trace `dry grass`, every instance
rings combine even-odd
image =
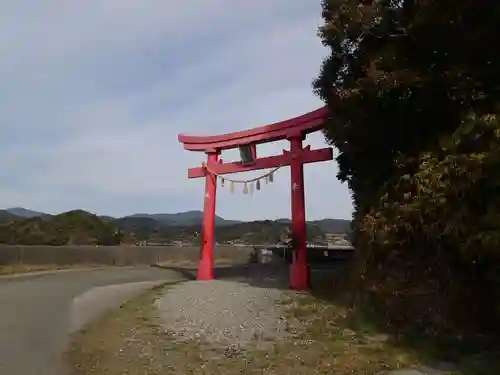
[[[153,265],[155,266],[164,267],[172,267],[170,266],[179,267],[183,267],[192,269],[193,271],[197,270],[199,259],[194,260],[184,259],[180,259],[182,260],[166,261],[159,262]],[[214,266],[230,266],[235,265],[246,264],[246,262],[239,259],[235,260],[228,257],[218,258],[214,259]]]
[[[73,269],[84,268],[102,267],[103,266],[83,265],[53,265],[49,264],[45,265],[36,265],[14,264],[8,265],[0,265],[0,275],[7,275],[22,274],[36,272],[44,271],[61,270]]]
[[[299,340],[299,345],[282,345],[282,351],[289,353],[287,362],[283,363],[282,372],[275,373],[287,373],[292,367],[299,374],[310,374],[314,369],[320,374],[333,373],[341,375],[348,374],[377,374],[394,369],[413,367],[419,364],[416,356],[411,351],[392,345],[387,335],[377,332],[363,321],[354,326],[350,319],[350,315],[346,308],[340,305],[320,299],[307,294],[291,296],[283,302],[286,310],[300,323],[303,328],[297,332]]]
[[[77,264],[98,264],[112,266],[125,266],[159,264],[164,262],[171,263],[186,261],[198,262],[200,253],[200,246],[185,246],[181,247],[171,246],[133,246],[129,245],[113,246],[66,246],[10,245],[0,244],[0,264]],[[214,254],[215,259],[230,259],[234,263],[247,263],[253,248],[243,248],[226,245],[221,245],[216,247]]]
[[[83,263],[81,264],[66,265],[48,264],[33,265],[25,264],[16,264],[0,265],[0,275],[7,275],[29,273],[34,272],[58,270],[80,269],[81,268],[85,269],[94,268],[109,268],[114,266],[108,266],[96,264],[87,264]],[[155,264],[155,266],[166,267],[184,267],[191,268],[195,272],[199,262],[188,260],[180,260],[178,261],[165,261],[159,264]],[[235,264],[234,260],[227,258],[223,258],[214,260],[214,265],[223,266]],[[119,267],[118,265],[113,267]]]
[[[412,352],[392,346],[387,337],[362,326],[354,329],[348,323],[348,313],[344,308],[305,294],[287,293],[287,298],[282,302],[290,323],[290,332],[295,336],[293,340],[274,343],[274,350],[265,352],[250,348],[236,352],[223,348],[214,347],[204,342],[178,343],[161,328],[154,301],[166,291],[169,286],[162,286],[130,302],[75,336],[67,358],[71,366],[70,375],[105,374],[113,375],[202,374],[334,374],[338,375],[357,374],[377,374],[385,370],[411,366],[418,362]]]
[[[188,268],[195,275],[199,257],[199,247],[195,246],[176,247],[170,246],[104,246],[100,247],[92,246],[29,246],[0,244],[0,276],[23,274],[45,271],[52,271],[74,269],[80,269],[129,266],[148,266],[152,265],[168,267]],[[214,265],[240,265],[248,263],[253,248],[239,248],[232,246],[218,246],[214,254]]]

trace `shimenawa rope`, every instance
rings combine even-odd
[[[210,173],[221,179],[221,185],[223,186],[226,181],[231,183],[230,192],[234,192],[235,187],[233,186],[237,183],[244,184],[243,193],[245,194],[249,193],[248,184],[250,184],[250,193],[253,193],[254,189],[253,181],[255,185],[256,190],[261,190],[261,185],[260,180],[265,179],[266,184],[275,181],[273,176],[275,172],[285,165],[281,165],[260,176],[254,178],[243,180],[226,178],[223,174],[219,174],[212,170],[203,162],[203,167]]]

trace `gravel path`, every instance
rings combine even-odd
[[[260,349],[264,349],[272,340],[288,338],[288,326],[283,309],[279,303],[285,296],[282,279],[276,278],[268,278],[266,284],[253,285],[241,278],[236,280],[191,281],[173,287],[161,298],[156,303],[165,328],[168,333],[178,340],[202,340],[209,343],[221,345],[238,350],[253,345]]]

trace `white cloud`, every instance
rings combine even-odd
[[[7,31],[0,38],[0,53],[7,58],[0,62],[0,78],[7,84],[0,88],[0,144],[5,150],[0,172],[5,188],[0,196],[0,206],[22,205],[42,210],[56,211],[79,207],[99,212],[118,215],[139,211],[167,212],[201,208],[204,181],[187,179],[187,168],[196,166],[204,159],[203,154],[185,152],[176,140],[178,132],[216,134],[262,125],[298,115],[323,105],[312,93],[311,82],[318,71],[324,51],[316,35],[316,28],[320,21],[320,4],[279,0],[256,2],[227,0],[174,2],[170,1],[106,0],[77,3],[53,0],[28,13],[22,11],[27,1],[13,2],[0,17]],[[336,180],[336,164],[332,163],[305,166],[308,217],[350,217],[351,203],[347,188]],[[289,172],[282,170],[275,185],[255,196],[244,198],[221,191],[217,212],[224,217],[248,219],[289,216]],[[258,151],[268,155],[280,152],[286,144],[263,145]],[[321,134],[314,134],[310,142],[316,149],[325,145]]]

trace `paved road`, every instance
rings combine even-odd
[[[173,271],[149,267],[65,272],[57,274],[33,276],[13,279],[0,279],[0,375],[58,375],[61,370],[59,366],[61,355],[68,342],[68,333],[71,329],[72,321],[71,312],[74,307],[73,300],[94,288],[115,284],[165,280],[179,280],[179,275]],[[99,298],[91,298],[92,303],[105,306],[106,302],[99,302]],[[102,306],[95,307],[102,310]]]

